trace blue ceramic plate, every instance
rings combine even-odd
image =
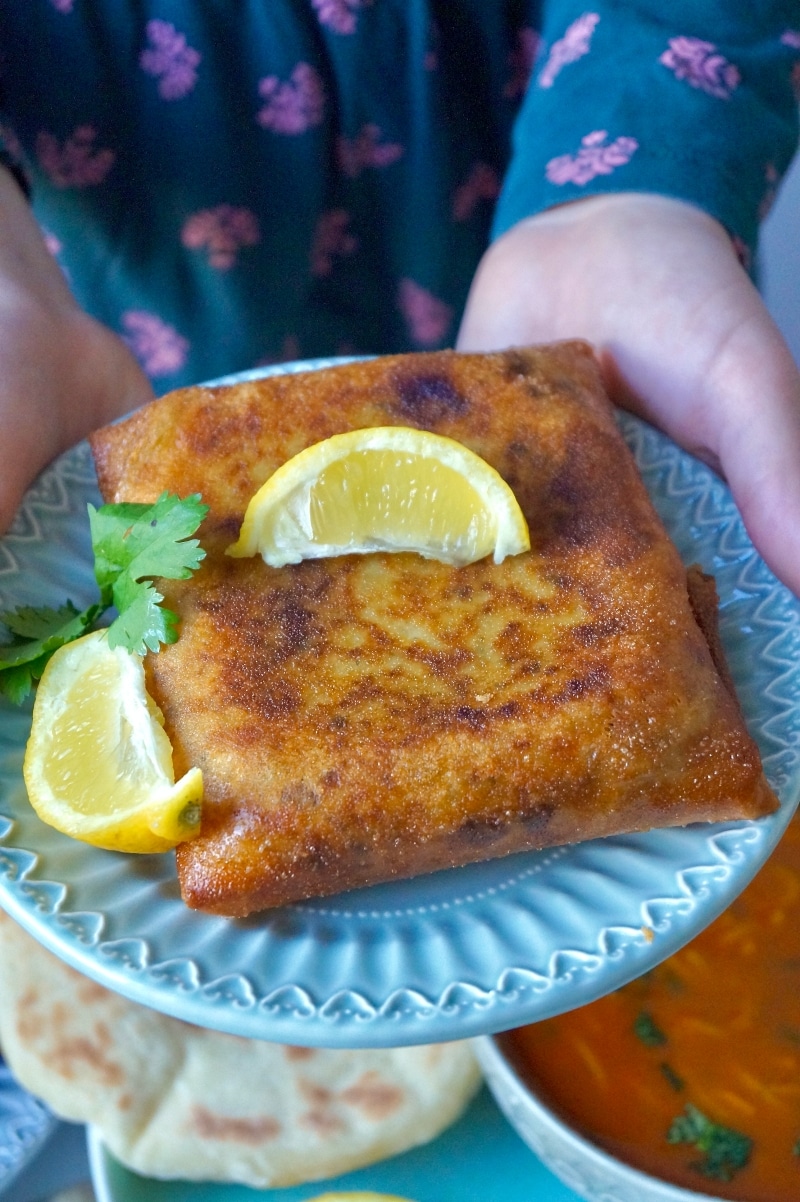
[[[44,1104],[32,1096],[18,1084],[4,1063],[0,1059],[0,1195],[7,1189],[26,1165],[32,1161],[56,1127],[57,1121]]]
[[[489,1033],[561,1012],[615,989],[669,955],[711,921],[748,882],[779,838],[797,803],[800,781],[800,604],[772,575],[754,552],[726,487],[706,468],[642,422],[624,415],[620,420],[651,494],[687,563],[697,561],[716,575],[721,596],[721,632],[748,723],[760,746],[767,774],[783,803],[778,814],[757,823],[737,822],[613,838],[537,853],[530,853],[281,909],[238,922],[188,911],[180,899],[172,856],[138,857],[105,852],[68,839],[38,821],[27,802],[21,770],[31,711],[0,703],[0,904],[51,950],[90,976],[131,998],[199,1025],[282,1042],[336,1046],[390,1046]],[[89,450],[83,443],[45,472],[30,491],[13,529],[0,543],[0,612],[24,604],[89,603],[95,596],[85,512],[87,500],[98,500]]]
[[[533,1154],[511,1128],[484,1089],[460,1120],[433,1142],[380,1163],[337,1178],[292,1188],[258,1191],[241,1186],[158,1181],[140,1176],[123,1167],[110,1153],[95,1130],[88,1131],[89,1157],[97,1202],[266,1202],[308,1202],[328,1190],[373,1191],[398,1195],[414,1202],[535,1202],[579,1202],[578,1195],[561,1183]]]

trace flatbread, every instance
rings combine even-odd
[[[480,1074],[469,1042],[392,1049],[348,1051],[294,1047],[245,1039],[195,1027],[125,999],[79,974],[45,949],[8,917],[0,913],[0,1040],[6,1060],[21,1083],[64,1119],[96,1126],[113,1155],[136,1172],[158,1178],[239,1183],[257,1187],[284,1186],[338,1175],[431,1140],[460,1115],[480,1084]]]
[[[697,622],[684,565],[662,526],[614,419],[591,348],[580,342],[483,355],[444,352],[399,356],[219,388],[191,388],[173,393],[91,438],[101,489],[106,500],[154,501],[162,491],[201,493],[211,509],[201,535],[209,556],[191,581],[159,584],[182,623],[179,642],[146,659],[149,688],[163,712],[179,773],[196,764],[203,770],[206,794],[201,835],[176,850],[181,890],[189,906],[231,915],[515,852],[636,830],[760,816],[777,807],[731,691],[715,664],[707,630]],[[347,555],[278,569],[226,556],[252,494],[281,463],[315,441],[353,428],[395,424],[428,429],[461,441],[493,465],[512,487],[531,528],[532,550],[496,565],[489,559],[458,569],[409,554]]]

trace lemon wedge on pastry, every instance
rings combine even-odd
[[[407,551],[455,565],[467,564],[491,555],[496,563],[530,548],[527,524],[512,490],[492,466],[460,442],[431,432],[410,427],[390,426],[358,429],[330,437],[303,450],[280,467],[253,496],[247,508],[237,542],[227,549],[234,558],[261,555],[268,565],[277,567],[311,558],[381,551]]]

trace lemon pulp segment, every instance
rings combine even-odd
[[[408,427],[374,427],[333,436],[302,451],[279,468],[254,495],[247,508],[238,541],[227,550],[234,558],[259,554],[273,567],[333,555],[382,551],[408,551],[453,564],[467,564],[493,554],[496,563],[530,548],[527,524],[511,488],[494,468],[465,446],[444,436]]]
[[[23,770],[30,801],[42,820],[69,835],[99,847],[132,852],[165,851],[199,832],[202,774],[194,767],[175,783],[170,741],[163,727],[161,713],[147,693],[142,658],[120,648],[110,648],[104,631],[97,631],[59,649],[48,663],[38,688]]]

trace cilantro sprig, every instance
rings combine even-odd
[[[753,1146],[753,1141],[750,1137],[735,1130],[713,1122],[693,1105],[687,1103],[682,1114],[674,1119],[667,1135],[668,1143],[686,1143],[692,1145],[704,1155],[690,1166],[706,1177],[725,1182],[730,1181],[736,1173],[748,1164]]]
[[[641,1042],[650,1047],[657,1047],[665,1045],[668,1041],[667,1037],[658,1026],[652,1016],[648,1012],[642,1011],[638,1015],[633,1024],[634,1033]]]
[[[0,644],[0,692],[17,704],[26,698],[55,650],[85,633],[113,606],[118,611],[108,630],[109,644],[143,655],[178,639],[178,615],[160,605],[164,598],[153,583],[156,578],[188,579],[206,555],[193,535],[208,510],[197,494],[183,499],[165,492],[154,504],[109,504],[98,507],[88,506],[95,575],[100,593],[99,600],[80,612],[70,600],[58,608],[21,607],[0,617],[0,622],[10,637]]]

